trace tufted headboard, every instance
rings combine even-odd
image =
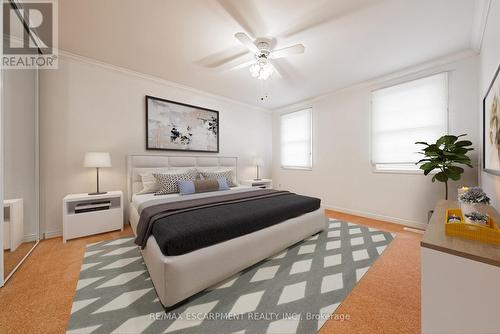
[[[194,167],[207,168],[227,167],[234,168],[236,174],[237,172],[237,157],[205,156],[191,156],[187,155],[183,156],[178,156],[155,154],[134,154],[128,155],[127,162],[127,190],[129,203],[131,200],[136,183],[141,181],[136,169],[145,168],[158,168],[165,167],[173,169]]]

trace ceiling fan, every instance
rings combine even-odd
[[[235,38],[247,48],[251,52],[254,54],[254,59],[234,66],[232,69],[239,69],[249,67],[252,76],[260,80],[267,80],[273,73],[278,72],[273,64],[274,59],[282,58],[297,54],[301,54],[304,53],[305,49],[304,45],[299,44],[275,50],[272,49],[270,41],[265,39],[256,39],[254,42],[245,32],[239,32],[235,34]]]

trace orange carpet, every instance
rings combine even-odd
[[[402,226],[370,219],[348,215],[327,210],[328,215],[335,218],[388,231],[396,232],[397,236],[394,241],[390,244],[338,308],[335,313],[339,315],[349,316],[349,321],[343,321],[332,318],[320,330],[319,334],[334,333],[373,333],[381,333],[385,334],[396,333],[420,333],[420,246],[421,234],[405,231]]]

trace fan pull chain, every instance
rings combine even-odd
[[[260,82],[260,100],[263,101],[267,100],[268,99],[268,95],[265,91],[267,90],[265,86],[266,84],[266,80],[259,80]]]

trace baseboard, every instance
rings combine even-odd
[[[363,217],[373,219],[394,223],[415,228],[420,229],[426,229],[427,224],[425,223],[414,221],[393,217],[363,211],[345,208],[340,207],[326,204],[327,205],[321,205],[326,209],[332,210]]]
[[[57,230],[55,231],[47,231],[43,233],[43,239],[47,239],[51,238],[58,237],[62,236],[62,230]]]
[[[31,234],[29,235],[25,235],[23,238],[22,242],[29,242],[36,241],[37,239],[37,235],[35,234]]]

